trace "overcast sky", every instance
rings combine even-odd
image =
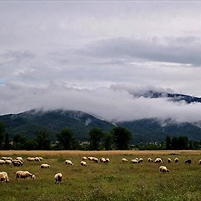
[[[201,97],[201,2],[197,1],[97,1],[6,1],[0,1],[0,111],[0,115],[21,112],[35,108],[54,109],[64,109],[79,110],[99,116],[107,120],[113,121],[132,120],[144,118],[172,118],[178,121],[196,121],[201,120],[201,103],[190,104],[170,102],[165,98],[153,99],[133,96],[134,93],[150,90],[165,91],[190,95]]]

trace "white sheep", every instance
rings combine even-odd
[[[109,160],[111,159],[107,158],[105,159],[105,163],[107,163],[111,161]]]
[[[2,160],[12,160],[12,157],[7,157],[3,156],[5,157],[1,157]]]
[[[37,161],[41,161],[39,157],[35,157],[34,160]]]
[[[87,164],[85,161],[81,161],[80,165],[81,163],[81,166],[85,166],[86,168]]]
[[[138,159],[136,158],[137,159],[133,159],[132,158],[131,163],[135,163],[133,164],[138,163]]]
[[[152,158],[148,158],[147,161],[149,162],[153,162],[153,159]]]
[[[83,156],[82,159],[83,160],[87,160],[87,157]]]
[[[5,164],[12,165],[12,161],[10,160],[5,160]]]
[[[27,161],[35,161],[35,157],[27,157]]]
[[[157,163],[163,163],[163,160],[160,158],[156,158],[154,162]]]
[[[93,157],[88,157],[88,160],[92,161],[93,159]]]
[[[0,165],[1,165],[5,164],[5,160],[1,160],[0,158]]]
[[[199,161],[199,165],[201,165],[201,158]]]
[[[34,180],[35,179],[35,175],[32,174],[28,171],[17,171],[16,174],[16,179],[20,178],[24,178],[24,179],[28,177],[30,177]]]
[[[43,159],[43,157],[38,157],[41,162]]]
[[[159,172],[164,172],[165,173],[170,172],[169,168],[168,170],[166,166],[160,166],[159,168]]]
[[[178,163],[179,161],[179,159],[177,158],[175,158],[175,163]]]
[[[128,162],[128,159],[124,158],[122,158],[122,162]]]
[[[138,160],[138,164],[139,163],[143,162],[143,158],[139,158]]]
[[[62,174],[61,173],[57,173],[57,175],[56,173],[54,177],[55,179],[55,184],[61,184],[62,180]]]
[[[12,162],[13,166],[17,166],[18,167],[23,165],[23,161],[15,159],[16,160],[12,160]]]
[[[41,168],[50,168],[50,165],[48,164],[41,164]]]
[[[171,158],[168,158],[168,163],[171,163],[172,159],[171,161]]]
[[[23,158],[21,157],[16,157],[16,160],[19,160],[23,162]]]
[[[67,165],[73,165],[73,162],[70,160],[66,160],[65,163]]]
[[[3,182],[9,182],[8,174],[5,172],[0,172],[0,181]]]
[[[103,157],[101,157],[100,159],[100,163],[101,162],[105,163],[106,161],[107,160]]]
[[[92,161],[96,162],[97,164],[99,162],[98,158],[94,157],[92,157]]]

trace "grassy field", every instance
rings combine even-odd
[[[5,156],[10,156],[15,159],[18,156],[22,156],[25,164],[21,167],[15,167],[7,165],[0,165],[0,171],[7,171],[10,181],[7,183],[0,183],[1,187],[0,200],[5,201],[62,201],[66,200],[77,201],[147,201],[201,201],[201,167],[198,162],[201,158],[201,151],[0,151],[0,157]],[[111,161],[107,164],[101,163],[94,163],[87,160],[87,167],[82,167],[80,163],[82,156],[108,157]],[[30,178],[18,180],[15,179],[15,172],[18,170],[27,170],[36,175],[36,180],[31,180]],[[154,158],[161,157],[164,165],[170,169],[170,173],[159,173],[158,169],[161,164],[151,163],[147,162],[148,157]],[[140,164],[124,163],[120,162],[122,157],[126,157],[129,161],[137,157],[141,157],[145,160]],[[60,171],[63,175],[63,180],[61,185],[54,184],[54,174]],[[29,156],[41,156],[45,159],[41,162],[27,162],[26,159]],[[177,164],[173,162],[168,165],[167,158],[173,159],[178,156],[179,160]],[[67,159],[73,160],[74,166],[68,166],[63,163]],[[50,169],[41,169],[40,166],[43,163],[47,163],[51,166]],[[184,161],[190,158],[193,164],[185,164]]]

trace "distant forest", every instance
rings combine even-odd
[[[84,142],[80,142],[76,139],[72,130],[68,128],[65,128],[60,132],[56,135],[56,140],[51,140],[48,131],[44,130],[39,131],[34,138],[29,138],[19,134],[14,135],[11,140],[9,133],[4,132],[6,131],[4,122],[0,122],[0,149],[3,150],[127,150],[131,149],[148,150],[174,150],[201,149],[201,141],[193,141],[188,139],[188,137],[184,136],[173,137],[167,136],[164,142],[158,143],[158,142],[130,144],[133,137],[132,132],[127,129],[123,127],[118,127],[112,128],[109,132],[105,132],[99,128],[92,128],[89,132],[89,140]]]

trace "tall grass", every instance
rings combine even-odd
[[[138,152],[134,151],[124,152],[120,151],[110,152],[66,152],[27,152],[16,152],[18,153],[8,152],[0,152],[0,156],[10,156],[14,158],[21,155],[25,160],[23,167],[16,167],[5,165],[0,165],[0,171],[5,171],[9,174],[10,183],[0,183],[1,192],[0,195],[0,200],[5,201],[52,201],[50,200],[59,201],[69,200],[74,201],[127,201],[151,201],[196,201],[201,200],[201,168],[198,162],[201,157],[200,152],[183,151],[183,152],[174,151],[164,152]],[[102,156],[109,157],[110,161],[108,164],[98,163],[87,161],[87,167],[81,167],[80,162],[82,156],[95,156],[99,158]],[[162,157],[164,161],[163,165],[167,166],[171,172],[169,173],[159,173],[158,168],[160,164],[150,163],[146,162],[148,157],[155,159],[157,157]],[[15,172],[18,170],[27,170],[36,175],[36,180],[31,180],[30,178],[15,180]],[[126,157],[129,161],[136,157],[141,157],[145,160],[140,164],[122,163],[121,157]],[[54,174],[60,171],[63,175],[63,180],[61,185],[54,184]],[[30,156],[41,156],[45,159],[41,162],[27,162],[25,157]],[[173,158],[178,157],[180,162],[177,164],[173,163],[167,164],[167,157]],[[41,163],[47,163],[51,166],[50,169],[40,169]],[[73,160],[74,166],[68,166],[63,163],[67,159]],[[184,161],[190,157],[192,160],[192,164],[185,164]]]

